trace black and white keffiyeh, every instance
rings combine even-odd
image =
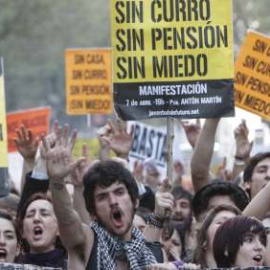
[[[97,250],[97,270],[116,270],[116,266],[115,262],[117,259],[122,260],[127,260],[129,263],[129,268],[133,270],[138,270],[145,269],[146,266],[157,263],[156,259],[150,249],[146,246],[143,234],[136,228],[132,229],[132,241],[124,241],[118,238],[114,237],[114,238],[102,227],[96,222],[92,222],[90,225],[95,232],[97,236],[98,243]]]

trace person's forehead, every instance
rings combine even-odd
[[[53,211],[52,203],[44,199],[39,199],[37,200],[36,200],[30,203],[28,207],[27,206],[27,211],[25,212],[28,212],[34,210],[42,210],[42,209],[46,210]]]
[[[181,197],[182,198],[175,199],[175,203],[179,203],[178,204],[182,203],[186,203],[190,204],[190,202],[187,198]]]
[[[126,186],[122,183],[118,182],[116,182],[111,185],[107,187],[98,185],[97,184],[94,191],[94,195],[97,195],[101,193],[111,192],[119,188],[125,188],[126,190]]]
[[[257,163],[258,164],[254,167],[257,168],[263,166],[270,167],[270,157],[269,157],[267,158],[266,158]]]
[[[228,210],[224,210],[222,211],[221,211],[218,213],[217,214],[213,220],[215,221],[220,220],[228,219],[234,217],[236,217],[236,214],[235,213]]]
[[[15,229],[11,221],[4,218],[0,218],[0,231],[13,231],[14,233]]]
[[[217,207],[215,206],[224,205],[230,205],[235,206],[235,204],[231,199],[229,195],[216,195],[214,196],[209,199],[208,208]]]

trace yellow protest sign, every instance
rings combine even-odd
[[[83,146],[84,144],[87,146],[88,150],[88,157],[93,160],[95,159],[99,159],[99,149],[100,147],[99,142],[97,138],[77,138],[73,149],[72,154],[75,158],[78,158],[83,156]],[[111,153],[110,156],[111,157],[115,156]]]
[[[85,143],[86,147],[87,145],[89,158],[93,159],[97,159],[99,155],[99,143],[97,138],[92,138],[94,139],[88,138],[77,138],[73,149],[72,154],[75,158],[78,158],[83,156],[83,146]]]
[[[235,66],[235,104],[239,107],[254,113],[270,121],[270,38],[257,32],[249,31],[244,41],[237,59]]]
[[[70,49],[65,52],[66,80],[67,112],[67,114],[75,115],[94,114],[111,114],[112,112],[111,78],[111,49]]]
[[[169,1],[161,0],[146,1],[134,0],[112,0],[112,17],[113,75],[114,99],[117,112],[124,120],[130,120],[157,117],[166,117],[170,116],[188,118],[221,116],[234,114],[233,93],[233,78],[234,74],[232,26],[232,0],[226,0],[213,1],[207,0],[173,0]]]
[[[3,59],[1,57],[0,60],[0,167],[8,167],[8,158],[7,153],[8,155],[7,148],[7,140],[6,121],[6,113],[5,98],[4,79],[3,63]]]

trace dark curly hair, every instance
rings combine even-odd
[[[123,183],[126,187],[130,196],[134,206],[138,197],[138,189],[137,184],[131,173],[128,169],[124,168],[124,166],[118,162],[111,160],[107,160],[105,161],[101,161],[96,163],[91,167],[89,169],[85,174],[83,178],[84,187],[84,191],[83,193],[85,201],[86,208],[91,215],[96,214],[95,207],[94,192],[97,185],[103,187],[107,187],[111,186],[115,182]]]

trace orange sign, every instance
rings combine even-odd
[[[15,152],[17,151],[15,145],[13,141],[13,139],[17,137],[16,130],[20,128],[22,124],[23,124],[32,131],[34,137],[38,137],[42,134],[48,134],[49,132],[49,128],[50,124],[49,121],[50,115],[50,111],[51,111],[49,107],[44,107],[40,108],[37,108],[29,110],[20,111],[9,113],[7,115],[7,121],[8,143],[8,152]]]
[[[68,49],[65,54],[66,68],[66,85],[67,107],[67,114],[74,115],[97,114],[111,114],[112,112],[111,76],[111,49]]]
[[[254,113],[270,121],[270,38],[262,34],[253,31],[249,31],[242,46],[235,65],[235,88],[234,93],[235,101],[235,105],[239,107]]]

